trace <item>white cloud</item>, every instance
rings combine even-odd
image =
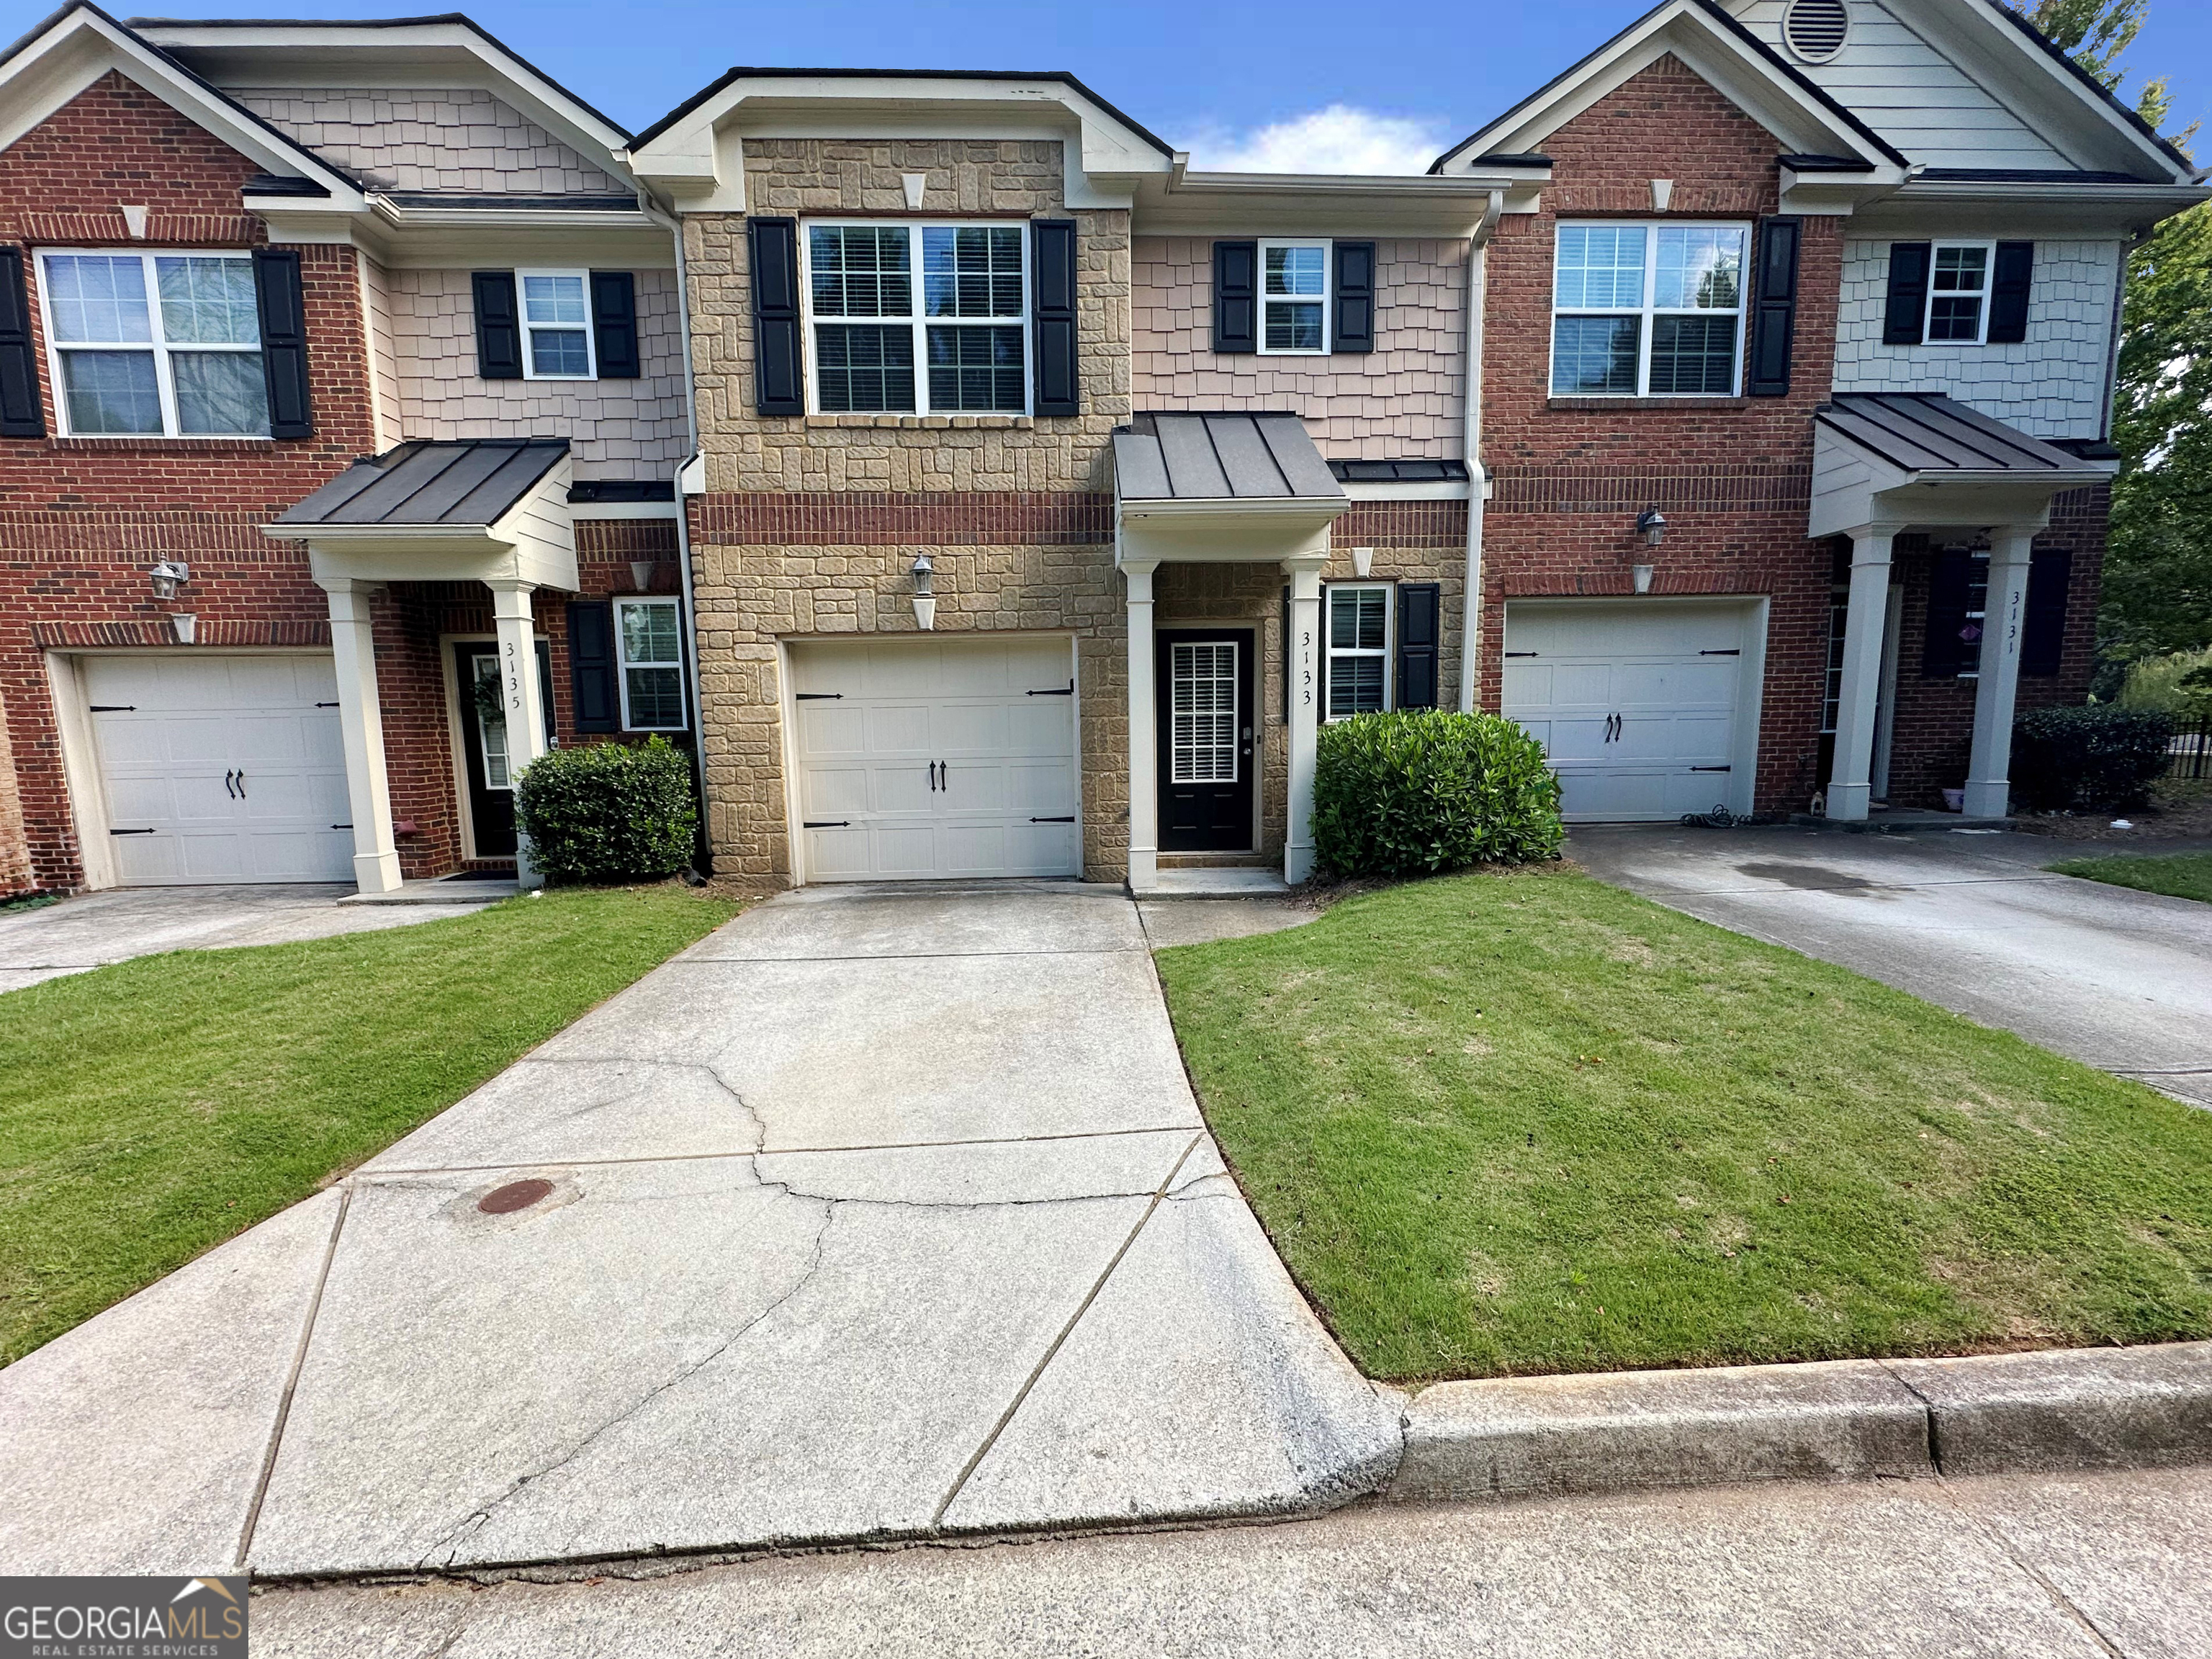
[[[1194,168],[1204,170],[1383,175],[1421,173],[1450,141],[1450,136],[1434,121],[1392,116],[1340,103],[1322,109],[1241,133],[1217,127],[1201,130],[1188,144]]]

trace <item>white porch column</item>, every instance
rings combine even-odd
[[[1158,889],[1158,773],[1156,654],[1154,624],[1154,562],[1131,562],[1122,567],[1127,580],[1129,787],[1128,885],[1132,892],[1140,894]]]
[[[2008,814],[2008,769],[2033,529],[2006,526],[1993,532],[1971,754],[1963,802],[1965,816],[2000,819]]]
[[[1293,886],[1310,878],[1314,869],[1314,854],[1311,825],[1319,716],[1316,698],[1319,678],[1321,574],[1323,558],[1285,560],[1283,567],[1291,579],[1291,636],[1285,642],[1285,671],[1290,676],[1286,836],[1284,879]]]
[[[506,703],[506,731],[510,778],[518,778],[526,768],[546,752],[544,708],[539,681],[532,600],[534,583],[501,579],[486,583],[493,595],[495,629]],[[527,837],[518,834],[518,881],[526,889],[543,886],[544,879],[532,861]]]
[[[389,893],[403,883],[393,837],[369,602],[374,585],[336,577],[319,579],[327,596],[355,853],[352,862],[358,890],[364,893]]]
[[[1893,542],[1900,526],[1875,524],[1854,532],[1844,658],[1832,774],[1826,791],[1826,814],[1830,819],[1864,821],[1869,815],[1871,795],[1871,769],[1876,726]]]

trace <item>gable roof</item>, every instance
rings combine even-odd
[[[1849,163],[1852,171],[1904,174],[1908,160],[1865,123],[1760,40],[1714,0],[1663,0],[1655,8],[1511,109],[1437,157],[1428,171],[1440,173],[1454,164],[1478,165],[1494,151],[1521,154],[1540,148],[1541,141],[1661,57],[1672,52],[1800,155]]]
[[[293,139],[154,44],[86,0],[71,0],[0,53],[0,149],[11,145],[112,70],[161,100],[279,179],[305,179],[343,208],[358,209],[366,204],[362,185],[354,176]]]
[[[471,439],[450,441],[411,441],[374,457],[363,457],[276,518],[274,527],[405,526],[447,527],[495,525],[522,501],[570,451],[567,439]]]
[[[1992,0],[1978,0],[1978,9],[1993,14],[2081,94],[2111,118],[2117,119],[2152,146],[2176,169],[2183,180],[2201,177],[2203,171],[2192,159],[2160,133],[2137,112],[2120,101],[2112,90],[2041,32],[2025,15]]]

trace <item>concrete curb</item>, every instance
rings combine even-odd
[[[2212,1342],[1896,1362],[1870,1360],[1486,1381],[1436,1385],[1412,1398],[1404,1414],[1405,1450],[1396,1474],[1378,1495],[1385,1502],[1459,1501],[1595,1493],[1786,1480],[1832,1480],[2152,1467],[2212,1462]]]

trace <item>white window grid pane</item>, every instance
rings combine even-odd
[[[1322,296],[1324,293],[1326,252],[1320,245],[1271,246],[1266,250],[1266,293],[1270,296]]]
[[[154,338],[145,288],[142,256],[49,255],[43,259],[50,315],[58,343],[97,344],[149,343]]]
[[[1334,586],[1328,589],[1328,718],[1333,720],[1359,714],[1383,712],[1389,707],[1389,623],[1394,590],[1386,586]]]
[[[623,726],[629,730],[683,730],[686,726],[681,671],[680,616],[678,604],[673,599],[617,600],[616,605],[617,654],[622,671]]]
[[[1025,228],[1012,224],[812,224],[803,241],[812,408],[821,413],[1028,414],[1031,393],[1027,356],[1028,249]],[[878,319],[862,326],[830,319]]]
[[[620,636],[624,662],[635,665],[672,665],[679,663],[679,629],[677,602],[672,600],[631,600],[618,602],[622,624]]]
[[[1554,307],[1564,310],[1613,310],[1641,307],[1644,298],[1647,231],[1641,226],[1567,226],[1559,228]]]
[[[258,307],[251,264],[247,259],[184,256],[162,256],[155,260],[160,295],[162,332],[169,345],[259,346]]]
[[[1657,235],[1654,297],[1655,308],[1732,312],[1740,306],[1745,234],[1741,229],[1715,227],[1662,227]]]
[[[589,322],[582,276],[559,275],[525,275],[523,279],[526,319],[532,325],[582,325]]]
[[[1237,647],[1233,641],[1174,644],[1170,648],[1170,780],[1176,784],[1234,783],[1239,777]]]
[[[1741,389],[1744,271],[1750,234],[1742,225],[1560,225],[1556,233],[1552,392],[1556,396],[1735,396]]]
[[[66,430],[78,435],[266,437],[270,428],[252,257],[243,253],[52,253],[39,257],[40,283]]]
[[[1261,243],[1261,350],[1269,353],[1324,355],[1328,349],[1328,297],[1329,248],[1323,243]]]

